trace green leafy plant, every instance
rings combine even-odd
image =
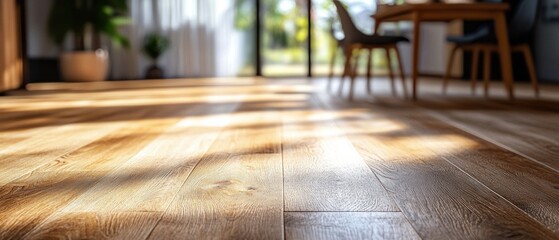
[[[143,50],[144,54],[150,58],[156,63],[157,59],[167,51],[170,46],[170,41],[167,37],[160,35],[156,33],[149,33],[144,39]]]
[[[49,34],[55,43],[61,46],[68,35],[73,35],[73,45],[74,50],[79,51],[86,50],[85,42],[86,30],[89,25],[92,31],[91,38],[92,48],[96,49],[101,47],[100,35],[104,34],[116,43],[125,47],[129,47],[129,42],[127,38],[120,34],[118,30],[119,26],[130,23],[129,19],[125,15],[128,10],[128,5],[126,0],[54,0],[49,16],[47,25]]]

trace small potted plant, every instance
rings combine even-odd
[[[170,46],[170,40],[166,37],[156,33],[151,33],[145,36],[143,47],[144,54],[152,60],[152,65],[146,70],[146,74],[145,79],[159,79],[164,78],[164,71],[158,65],[158,59],[167,51]]]
[[[60,56],[60,68],[63,79],[69,81],[102,81],[106,79],[109,71],[109,61],[108,52],[101,48],[101,33],[117,44],[126,47],[129,45],[128,40],[118,32],[118,27],[129,22],[128,18],[124,16],[128,9],[127,0],[54,0],[50,12],[48,20],[48,32],[53,41],[60,47],[64,46],[67,37],[71,35],[73,45],[71,51],[64,51]]]

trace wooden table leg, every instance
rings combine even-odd
[[[413,15],[413,23],[414,27],[413,31],[412,48],[412,85],[412,99],[413,101],[417,101],[417,86],[418,76],[419,54],[420,31],[420,16],[418,12],[414,12]]]
[[[499,51],[501,66],[502,76],[505,87],[506,87],[509,99],[513,100],[514,98],[513,73],[511,55],[511,51],[506,20],[506,16],[504,12],[500,12],[494,16],[495,26],[498,43],[499,47]]]
[[[392,66],[392,62],[391,57],[390,48],[386,47],[388,48],[384,48],[387,62],[387,68],[389,75],[390,82],[391,84],[392,94],[395,98],[397,96],[395,80]]]

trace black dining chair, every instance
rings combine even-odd
[[[333,25],[330,29],[330,33],[332,37],[336,43],[335,49],[333,49],[330,61],[329,72],[328,77],[327,90],[330,91],[332,84],[333,78],[335,74],[334,71],[338,54],[339,52],[344,50],[344,37],[340,38],[336,33],[336,28],[335,30]],[[373,59],[373,51],[370,49],[368,57],[366,78],[367,82],[367,93],[372,95],[372,87],[371,83]],[[356,74],[358,64],[354,64],[352,71]]]
[[[490,70],[491,60],[491,54],[498,51],[498,47],[494,27],[492,23],[483,23],[475,32],[461,36],[451,36],[447,37],[447,41],[455,44],[451,52],[443,82],[443,94],[447,91],[449,79],[455,56],[458,50],[471,51],[473,56],[472,60],[471,79],[471,91],[475,95],[478,73],[478,67],[480,54],[483,54],[483,60],[484,70],[483,74],[484,88],[484,93],[486,97],[489,95]],[[539,0],[515,0],[509,1],[511,5],[511,11],[507,19],[508,23],[509,40],[511,45],[512,52],[519,52],[523,54],[530,76],[530,80],[536,96],[539,97],[539,89],[536,71],[529,42],[532,37],[538,14]],[[503,2],[500,0],[485,0],[489,2]]]
[[[354,59],[354,51],[357,50],[367,49],[371,52],[374,49],[384,49],[386,54],[388,70],[391,81],[393,94],[396,94],[394,75],[392,70],[390,53],[391,49],[395,51],[400,71],[403,87],[404,95],[407,99],[407,90],[403,68],[401,62],[400,53],[396,45],[401,42],[408,42],[407,38],[400,36],[381,36],[376,34],[372,35],[365,34],[356,27],[348,12],[339,0],[333,0],[336,7],[344,36],[344,38],[340,43],[342,46],[345,57],[345,62],[344,71],[340,81],[339,94],[342,96],[345,76],[350,78],[350,85],[349,100],[353,99],[354,83],[357,70],[357,59]],[[369,94],[371,91],[371,83],[370,76],[368,76],[367,83],[367,87]],[[369,53],[368,75],[370,75],[371,63],[371,56]]]

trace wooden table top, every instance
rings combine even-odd
[[[462,13],[505,11],[509,9],[509,4],[505,3],[458,3],[454,4],[442,3],[422,3],[420,4],[385,5],[379,5],[376,13],[371,16],[377,20],[386,21],[395,21],[408,20],[412,19],[411,14],[418,11],[433,13],[451,13],[464,12]],[[432,20],[438,20],[437,18]]]

